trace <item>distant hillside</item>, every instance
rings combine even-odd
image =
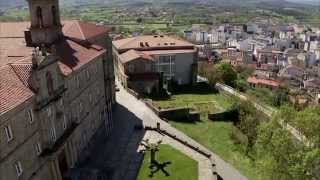
[[[0,9],[4,9],[12,7],[19,7],[24,6],[26,5],[26,1],[24,0],[0,0]]]
[[[320,0],[60,0],[61,5],[64,6],[76,5],[97,4],[130,4],[142,2],[143,3],[154,3],[158,4],[167,3],[192,3],[211,4],[225,6],[241,5],[252,4],[257,4],[261,2],[268,3],[272,3],[273,5],[280,4],[285,4],[290,6],[290,4],[295,3],[302,4],[300,3],[307,4],[319,4]],[[26,6],[26,0],[0,0],[0,9],[5,9],[15,7],[22,7]]]
[[[320,0],[288,0],[286,1],[297,3],[308,4],[312,5],[316,5],[320,6]]]

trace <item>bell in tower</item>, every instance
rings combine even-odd
[[[62,28],[60,20],[59,7],[59,0],[27,0],[28,2],[31,22],[31,26],[30,28],[32,45],[35,46],[39,46],[42,44],[50,45],[61,38],[62,36]]]

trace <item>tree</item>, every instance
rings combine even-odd
[[[156,162],[155,157],[156,152],[160,151],[159,150],[159,146],[162,142],[160,139],[158,142],[154,143],[149,142],[149,139],[145,139],[147,140],[143,140],[141,143],[142,147],[143,145],[145,149],[144,151],[150,151],[151,154],[149,155],[151,155],[150,164],[154,164]]]
[[[246,136],[248,141],[246,147],[246,155],[249,156],[249,153],[252,152],[255,143],[257,138],[257,130],[260,123],[263,120],[261,116],[257,111],[252,103],[248,101],[241,101],[239,107],[239,121],[236,126],[239,128],[242,133]]]
[[[236,82],[236,87],[239,91],[244,92],[249,88],[249,86],[246,80],[242,79],[237,79]]]
[[[221,81],[226,84],[230,86],[235,87],[236,82],[237,78],[237,74],[230,64],[224,63],[222,63],[217,65],[217,69],[218,73],[221,75]]]
[[[219,81],[220,77],[221,77],[220,72],[218,72],[216,68],[213,64],[205,62],[203,63],[199,63],[199,75],[204,77],[207,78],[208,82],[212,88],[213,87],[214,87],[217,81]]]
[[[272,104],[275,106],[280,107],[282,105],[286,104],[288,102],[289,98],[289,89],[286,87],[280,87],[279,89],[275,91],[273,96],[272,99]]]
[[[143,19],[140,17],[139,18],[138,17],[136,21],[138,22],[136,23],[142,23]]]
[[[283,179],[312,180],[320,178],[320,146],[319,139],[320,121],[319,123],[320,107],[309,107],[302,111],[296,111],[293,107],[284,106],[286,107],[281,107],[277,114],[275,114],[270,122],[262,123],[258,129],[258,135],[255,147],[256,149],[258,161],[256,163],[261,172],[271,179]],[[308,140],[312,144],[307,145],[295,139],[290,132],[278,123],[283,120],[285,123],[289,123],[294,126],[308,138]]]
[[[238,78],[245,80],[250,76],[252,75],[255,70],[254,68],[243,65],[238,65],[240,66],[236,66],[235,69],[238,74]]]

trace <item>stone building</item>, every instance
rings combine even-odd
[[[59,0],[28,0],[31,24],[27,22],[13,23],[0,23],[0,180],[61,180],[69,169],[75,166],[81,154],[93,135],[99,130],[108,134],[113,127],[112,108],[115,103],[115,90],[112,56],[112,46],[107,34],[108,29],[91,24],[77,21],[61,22],[59,12]]]
[[[182,40],[167,36],[159,35],[150,35],[146,36],[141,36],[130,38],[113,41],[113,57],[115,65],[115,72],[118,78],[123,85],[130,88],[139,87],[138,90],[148,93],[158,85],[160,74],[162,74],[164,81],[172,80],[181,85],[186,84],[192,84],[196,83],[197,75],[198,52],[194,44]]]

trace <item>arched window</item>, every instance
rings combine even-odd
[[[57,26],[58,25],[57,14],[56,7],[54,6],[51,7],[52,15],[53,25]]]
[[[53,81],[52,76],[50,72],[47,72],[46,74],[47,86],[48,94],[51,95],[52,95],[53,91]]]
[[[37,26],[40,28],[44,27],[43,26],[43,16],[41,7],[38,6],[36,11],[37,17]]]

